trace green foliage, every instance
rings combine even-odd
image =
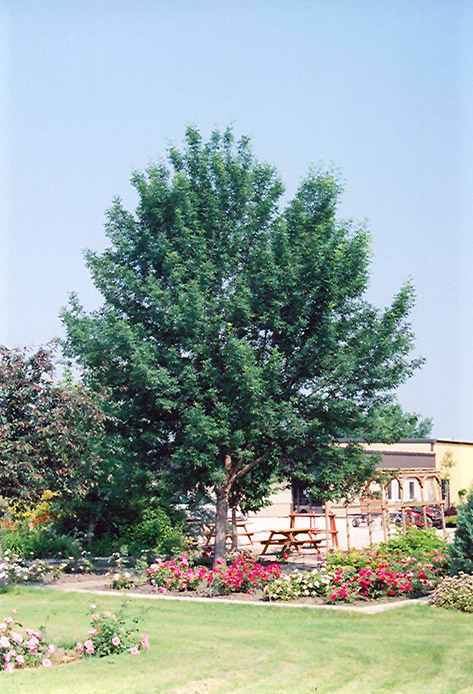
[[[389,402],[377,404],[371,411],[372,420],[372,424],[369,432],[360,429],[359,436],[366,440],[375,441],[396,442],[403,438],[425,438],[431,436],[432,424],[432,419],[420,419],[420,416],[412,413],[405,413],[397,402],[393,403]]]
[[[465,502],[457,507],[457,529],[455,533],[454,541],[449,549],[452,560],[451,573],[454,574],[461,572],[473,574],[473,492],[470,490]]]
[[[370,561],[370,554],[364,550],[361,550],[354,548],[349,551],[330,551],[327,555],[326,560],[328,568],[345,567],[352,567],[358,570],[361,569],[366,568]]]
[[[460,571],[456,576],[445,578],[435,590],[431,597],[431,603],[436,606],[470,613],[473,612],[473,576]]]
[[[99,448],[107,419],[102,407],[103,396],[88,390],[81,385],[55,384],[53,353],[51,348],[42,348],[31,354],[27,350],[8,349],[3,346],[0,350],[0,489],[3,498],[11,502],[31,504],[40,498],[46,489],[57,491],[61,498],[67,498],[70,505],[77,497],[82,499],[95,490],[102,466]]]
[[[445,539],[438,536],[434,528],[423,528],[412,526],[407,526],[406,533],[399,532],[393,537],[385,543],[379,544],[379,551],[385,555],[398,553],[408,555],[419,556],[428,552],[436,552],[442,554],[447,551],[447,543]]]
[[[131,528],[129,538],[129,545],[130,553],[136,556],[140,554],[143,550],[152,550],[156,555],[163,556],[167,556],[182,551],[187,544],[187,540],[181,526],[172,522],[170,517],[163,508],[154,508],[150,507],[145,509],[138,523]]]
[[[1,524],[3,549],[13,552],[21,557],[45,558],[50,557],[71,556],[77,558],[80,554],[80,541],[57,531],[52,521],[39,527],[23,521],[13,521]]]
[[[175,490],[191,494],[217,492],[218,530],[226,520],[227,501],[254,510],[262,506],[275,479],[290,476],[303,480],[315,495],[340,496],[357,489],[372,473],[374,464],[355,443],[342,450],[332,445],[340,437],[351,437],[369,429],[380,407],[395,403],[393,392],[421,362],[409,357],[413,336],[406,318],[413,303],[413,288],[406,284],[385,311],[378,311],[362,297],[368,284],[369,238],[366,228],[335,219],[342,186],[331,172],[311,171],[285,210],[280,209],[283,186],[274,168],[257,160],[246,137],[235,143],[231,130],[214,133],[206,144],[197,130],[188,128],[183,151],[171,147],[168,166],[149,166],[145,173],[136,173],[132,180],[140,200],[135,214],[129,213],[117,199],[108,214],[107,233],[111,244],[101,255],[90,251],[85,256],[95,284],[105,300],[100,310],[87,315],[74,295],[63,317],[67,331],[66,351],[82,364],[88,384],[109,390],[127,468],[147,494],[156,478]],[[223,534],[217,530],[218,552],[224,552]]]

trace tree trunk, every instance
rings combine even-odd
[[[90,517],[88,522],[86,535],[86,539],[87,549],[89,550],[91,549],[94,535],[95,525],[95,521],[94,519]]]
[[[228,500],[228,490],[226,485],[216,488],[216,508],[215,531],[214,560],[214,569],[218,563],[225,563],[226,540],[227,530]]]
[[[237,511],[236,507],[232,507],[231,511],[232,521],[232,529],[231,548],[232,552],[238,551],[238,539],[237,516]]]

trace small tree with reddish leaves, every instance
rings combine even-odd
[[[90,393],[82,384],[58,384],[56,380],[52,347],[43,347],[30,354],[25,350],[0,347],[0,495],[6,502],[33,503],[38,500],[46,489],[58,492],[58,497],[73,505],[85,501],[98,490],[103,473],[101,464],[100,447],[108,415],[104,413],[102,396]]]

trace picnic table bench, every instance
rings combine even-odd
[[[319,546],[324,541],[323,537],[318,536],[322,532],[312,527],[304,528],[292,527],[290,528],[270,530],[269,537],[265,540],[260,540],[260,544],[264,546],[260,556],[265,554],[270,545],[296,549],[297,553],[301,555],[300,547],[304,545],[308,545],[312,547],[319,553]]]

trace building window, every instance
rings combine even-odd
[[[415,483],[414,481],[410,481],[409,484],[409,499],[412,500],[415,498]]]

